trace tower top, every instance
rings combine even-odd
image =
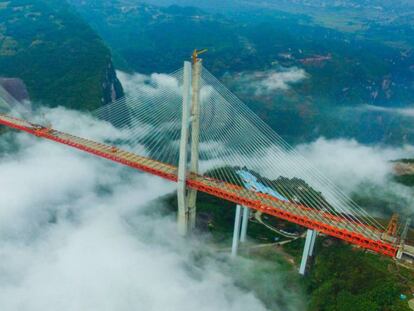
[[[198,57],[199,55],[204,53],[208,51],[208,49],[204,49],[200,50],[194,49],[193,53],[192,54],[192,58],[193,64],[197,63],[200,59]]]

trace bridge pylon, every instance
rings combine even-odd
[[[193,63],[188,62],[184,62],[183,89],[182,114],[182,122],[179,159],[178,172],[177,194],[178,204],[178,230],[181,235],[186,235],[195,228],[196,218],[196,208],[197,190],[193,189],[187,189],[186,182],[188,171],[188,165],[190,165],[189,172],[197,174],[199,170],[199,153],[200,119],[200,85],[202,65],[201,59],[193,58]],[[191,147],[190,159],[190,163],[188,163],[188,147]],[[188,143],[191,136],[191,144]],[[191,108],[190,105],[190,96],[191,98]]]
[[[191,119],[191,147],[190,172],[198,174],[199,170],[199,148],[200,126],[200,85],[202,66],[202,59],[195,58],[193,62],[192,69],[192,96]],[[192,230],[195,228],[196,220],[196,208],[197,190],[191,188],[188,192],[188,199],[189,221],[189,229]]]

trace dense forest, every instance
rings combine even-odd
[[[292,143],[305,142],[323,136],[330,138],[341,137],[353,137],[364,143],[378,142],[396,144],[414,141],[412,122],[405,114],[393,110],[411,105],[414,92],[412,81],[414,77],[412,40],[414,36],[412,25],[388,16],[384,11],[379,23],[372,22],[373,17],[365,18],[362,13],[355,17],[358,11],[344,11],[341,16],[348,18],[340,24],[333,11],[316,10],[327,14],[319,16],[308,15],[312,12],[300,13],[281,11],[269,4],[269,8],[228,9],[218,10],[176,6],[166,6],[160,7],[130,0],[90,0],[86,1],[70,0],[79,12],[104,39],[112,49],[116,65],[122,70],[144,73],[161,72],[171,72],[179,68],[194,48],[208,48],[208,53],[203,55],[206,67],[229,87],[271,126]],[[277,87],[260,92],[255,86],[265,83],[272,83],[281,79],[292,79],[291,73],[302,72],[301,76],[283,88]],[[352,18],[358,21],[354,33],[345,27]],[[338,22],[334,25],[327,20],[328,15]],[[393,36],[397,28],[399,32],[398,37]]]
[[[53,106],[61,105],[72,108],[86,110],[95,108],[112,99],[122,95],[122,88],[116,77],[112,63],[110,52],[103,42],[87,24],[64,1],[56,0],[14,0],[14,1],[0,1],[0,76],[21,78],[27,86],[32,100]]]

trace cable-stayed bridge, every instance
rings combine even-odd
[[[153,75],[151,80],[140,83],[130,95],[98,109],[91,114],[118,129],[122,134],[117,140],[99,142],[65,133],[44,124],[39,125],[14,116],[4,114],[0,115],[0,124],[93,154],[177,183],[178,205],[178,226],[180,233],[185,235],[194,228],[196,217],[196,197],[198,191],[236,203],[238,207],[236,213],[234,247],[239,239],[241,221],[245,236],[249,210],[255,210],[308,228],[305,250],[301,268],[303,274],[307,258],[312,251],[317,233],[325,234],[384,255],[395,257],[404,250],[404,242],[361,208],[287,143],[201,65],[201,59],[195,59],[193,63],[185,62],[184,68],[167,75]],[[245,207],[242,220],[241,206]]]

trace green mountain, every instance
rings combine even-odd
[[[27,86],[32,101],[55,106],[61,105],[70,108],[87,110],[96,108],[123,94],[122,87],[116,76],[112,63],[110,52],[98,35],[63,1],[57,0],[15,0],[11,1],[0,1],[0,76],[22,79]]]
[[[302,5],[303,13],[286,12],[293,7],[292,1],[263,1],[250,3],[243,1],[228,1],[220,5],[219,1],[205,3],[203,9],[191,7],[150,5],[133,0],[68,0],[112,48],[117,68],[144,73],[159,72],[170,72],[182,66],[182,61],[188,58],[194,48],[209,48],[208,53],[203,55],[206,67],[217,76],[270,125],[292,143],[308,141],[320,136],[333,137],[353,137],[364,143],[378,142],[389,143],[399,143],[414,142],[414,129],[411,117],[402,109],[411,105],[414,97],[414,30],[411,22],[393,19],[395,12],[382,10],[382,19],[374,23],[372,18],[366,18],[361,14],[355,17],[357,11],[349,0],[344,8],[330,9],[316,9]],[[335,21],[341,21],[340,16],[348,18],[343,23],[332,25],[325,19],[330,13]],[[350,31],[346,26],[353,15],[359,31]],[[326,12],[325,16],[314,16],[313,11]],[[169,3],[178,1],[161,0],[152,2]],[[278,9],[283,3],[285,11]],[[245,5],[234,9],[241,2]],[[363,6],[366,11],[371,6]],[[288,84],[280,84],[284,79]]]

